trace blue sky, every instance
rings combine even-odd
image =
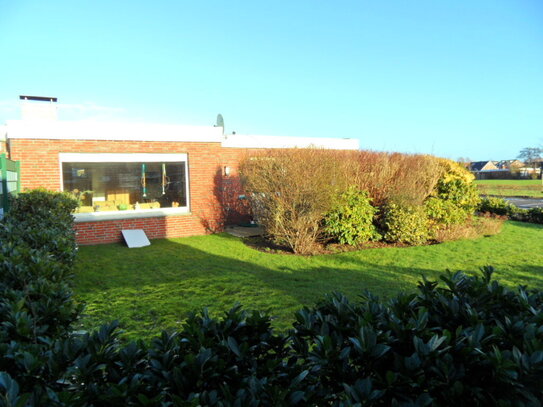
[[[15,1],[0,0],[0,122],[19,118],[18,94],[57,96],[61,104],[61,118],[158,122],[197,125],[213,124],[217,113],[223,114],[227,132],[274,135],[359,138],[362,149],[434,154],[451,158],[468,157],[474,160],[515,158],[522,147],[543,145],[543,1],[537,0],[292,1],[257,2],[243,1]]]

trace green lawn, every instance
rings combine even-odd
[[[475,182],[481,194],[501,196],[522,196],[539,197],[543,198],[543,188],[541,180],[476,180]]]
[[[508,285],[526,284],[534,288],[543,288],[543,226],[507,221],[501,234],[495,236],[422,247],[372,249],[347,253],[309,257],[263,253],[247,247],[241,240],[226,234],[153,241],[151,246],[138,249],[129,249],[120,244],[80,247],[76,269],[76,297],[87,303],[87,314],[82,325],[87,328],[118,318],[130,338],[148,338],[163,329],[179,326],[189,311],[207,307],[214,313],[226,310],[238,301],[250,308],[267,310],[278,319],[274,322],[278,328],[287,328],[292,321],[293,312],[303,306],[312,304],[325,294],[335,290],[345,292],[353,299],[364,290],[368,289],[383,297],[391,296],[401,290],[413,290],[421,274],[434,278],[448,269],[475,272],[483,265],[493,265],[498,269],[497,276]]]

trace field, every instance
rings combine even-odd
[[[264,253],[248,247],[238,238],[225,234],[153,241],[151,246],[138,249],[129,249],[120,244],[80,247],[76,270],[76,298],[87,303],[87,313],[82,322],[83,328],[89,328],[117,318],[126,332],[125,337],[147,339],[164,329],[178,327],[190,311],[208,307],[213,314],[221,313],[238,301],[248,308],[266,310],[276,317],[275,326],[280,329],[288,328],[293,319],[293,312],[305,305],[313,304],[327,293],[341,291],[354,298],[365,290],[370,290],[381,297],[389,297],[402,290],[412,291],[421,275],[436,278],[448,268],[475,273],[484,265],[492,265],[497,268],[497,277],[508,285],[526,284],[534,288],[543,288],[543,226],[507,221],[501,234],[494,236],[421,247],[369,249],[355,252],[309,257]]]
[[[504,196],[513,196],[538,197],[543,198],[543,188],[541,180],[476,180],[475,182],[481,194],[487,195]]]

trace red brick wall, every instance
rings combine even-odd
[[[92,222],[83,222],[74,224],[78,243],[82,245],[88,245],[117,242],[122,240],[121,230],[128,229],[143,229],[149,239],[160,238],[179,237],[204,234],[206,231],[202,226],[202,222],[196,216],[189,214],[185,215],[116,220]]]
[[[235,204],[239,190],[237,170],[239,160],[246,153],[244,149],[221,148],[220,143],[178,142],[73,140],[9,139],[10,159],[21,161],[21,185],[23,190],[43,187],[53,190],[61,190],[61,176],[58,153],[187,153],[189,166],[190,208],[192,213],[175,216],[77,223],[75,228],[78,234],[78,243],[83,244],[91,244],[117,242],[122,239],[120,230],[128,228],[143,228],[150,238],[175,237],[204,234],[216,230],[220,230],[225,221],[225,207],[220,201],[227,195]],[[228,211],[229,220],[234,221],[244,218],[240,208]],[[227,179],[223,175],[223,166],[231,166],[232,173]]]

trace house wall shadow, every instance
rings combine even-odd
[[[379,263],[375,257],[349,254],[332,255],[333,262],[326,256],[304,257],[263,253],[246,247],[240,239],[226,234],[199,236],[186,239],[153,239],[151,246],[131,250],[120,244],[81,247],[78,257],[76,291],[80,298],[95,301],[89,305],[101,322],[122,317],[129,318],[128,324],[139,324],[147,329],[149,318],[154,318],[157,329],[166,327],[164,320],[183,320],[189,311],[197,311],[203,307],[209,307],[211,311],[222,313],[239,301],[246,309],[254,309],[292,318],[294,312],[306,305],[310,307],[330,292],[341,291],[353,300],[368,290],[384,299],[401,291],[413,292],[422,275],[435,280],[446,271],[438,268]],[[526,264],[508,275],[514,281],[535,288],[543,288],[543,266],[527,259]]]

